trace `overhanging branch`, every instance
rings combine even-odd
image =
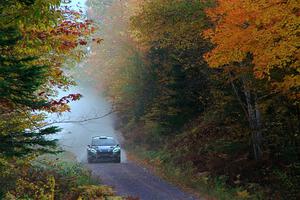
[[[94,117],[81,120],[70,120],[60,121],[56,121],[49,123],[43,127],[50,126],[56,124],[72,123],[81,123],[94,120],[100,119],[106,117],[115,112],[116,112],[116,110],[112,110],[107,113],[103,115]]]

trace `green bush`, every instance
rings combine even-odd
[[[76,162],[76,160],[70,160],[69,158],[65,158],[65,153],[57,156],[51,156],[47,155],[37,159],[32,162],[32,160],[16,162],[11,161],[10,166],[13,166],[12,170],[5,172],[7,173],[0,172],[1,179],[6,178],[0,181],[3,182],[8,181],[9,184],[7,184],[0,188],[3,198],[7,200],[19,199],[46,200],[58,200],[62,199],[66,200],[81,199],[123,199],[114,195],[114,191],[110,187],[99,184],[99,182],[91,177],[91,173],[81,164]]]

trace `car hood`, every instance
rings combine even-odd
[[[96,146],[95,149],[99,152],[112,152],[115,147],[113,146]]]

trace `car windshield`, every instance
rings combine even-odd
[[[92,142],[92,146],[115,146],[117,144],[115,140],[113,139],[108,138],[106,139],[93,139]]]

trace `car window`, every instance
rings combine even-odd
[[[115,140],[113,139],[93,139],[92,142],[92,146],[115,146],[117,144]]]

